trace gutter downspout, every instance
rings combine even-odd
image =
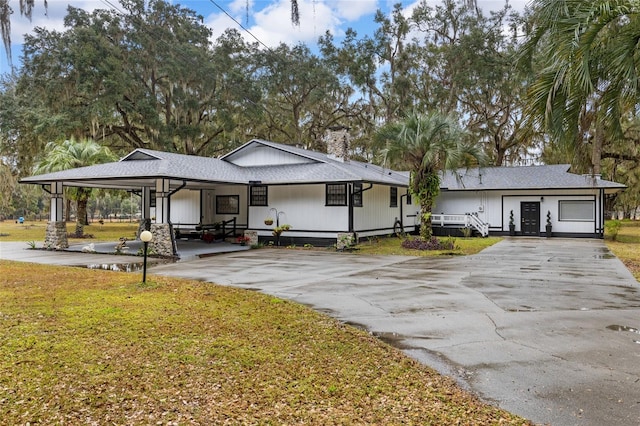
[[[403,198],[407,199],[409,195],[408,190],[406,193],[400,196],[400,220],[401,230],[404,234],[404,222],[403,203]]]
[[[173,225],[170,218],[171,204],[171,196],[173,195],[185,187],[186,187],[187,182],[183,180],[181,185],[174,190],[169,192],[167,196],[168,201],[167,206],[167,223],[169,224],[170,230],[172,246],[174,256],[178,254],[177,247],[177,242],[175,238],[175,234],[173,231]]]

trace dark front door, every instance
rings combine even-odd
[[[540,222],[540,202],[521,202],[521,231],[522,235],[532,235],[539,236]]]

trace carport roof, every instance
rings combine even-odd
[[[441,182],[441,189],[450,191],[507,190],[558,189],[605,189],[607,193],[617,192],[627,187],[622,184],[598,178],[588,175],[580,175],[569,172],[570,165],[566,164],[546,165],[515,167],[491,167],[468,169],[459,169],[454,172],[445,173]]]
[[[234,184],[249,184],[257,182],[264,184],[294,184],[355,181],[379,183],[397,186],[408,186],[408,174],[387,169],[371,164],[354,161],[341,162],[330,158],[324,154],[266,141],[253,140],[232,152],[234,153],[251,144],[259,143],[313,160],[307,163],[254,166],[241,166],[234,164],[227,159],[228,155],[221,158],[200,157],[145,149],[136,149],[117,162],[108,163],[33,176],[22,179],[21,183],[48,184],[61,181],[66,186],[81,186],[123,189],[138,189],[144,186],[153,186],[156,179],[170,179],[172,188],[184,184],[189,188],[206,187],[221,183]]]

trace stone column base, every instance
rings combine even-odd
[[[150,231],[153,235],[153,239],[149,244],[149,248],[157,255],[170,257],[177,255],[174,251],[174,238],[173,233],[169,224],[154,224],[152,223],[150,227]]]
[[[150,230],[151,223],[151,219],[141,219],[139,223],[137,232],[135,236],[139,239],[141,233],[146,230]]]
[[[245,230],[244,232],[244,236],[249,238],[249,240],[246,245],[253,246],[258,244],[258,235],[257,231],[253,230]]]
[[[47,224],[44,246],[45,248],[50,249],[60,250],[65,249],[69,247],[68,242],[67,236],[66,221],[49,221]]]
[[[356,235],[353,233],[337,233],[337,241],[336,246],[337,250],[343,251],[344,250],[353,247],[357,242]]]

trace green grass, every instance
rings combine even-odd
[[[47,223],[46,221],[28,221],[23,224],[18,224],[13,221],[2,221],[0,224],[0,242],[5,241],[29,241],[40,242],[44,241]],[[85,234],[93,235],[92,241],[116,241],[121,237],[125,237],[129,239],[135,239],[138,223],[136,222],[131,223],[127,222],[105,222],[104,226],[96,222],[84,227]],[[67,230],[70,234],[75,231],[75,222],[67,222]],[[81,242],[88,241],[87,239],[69,239],[70,242]]]
[[[447,379],[365,333],[294,303],[254,292],[217,286],[213,284],[154,276],[144,286],[131,274],[0,261],[0,416],[6,424],[342,424],[527,424],[524,420],[479,401]]]
[[[374,237],[365,242],[361,242],[357,247],[357,253],[372,255],[394,255],[417,256],[465,255],[469,255],[477,253],[503,239],[499,237],[475,238],[454,238],[456,250],[411,250],[401,247],[402,238],[392,237],[375,238]]]
[[[628,268],[640,283],[640,221],[625,220],[621,222],[621,226],[614,242],[609,235],[605,235],[606,239],[606,243],[609,248]]]

